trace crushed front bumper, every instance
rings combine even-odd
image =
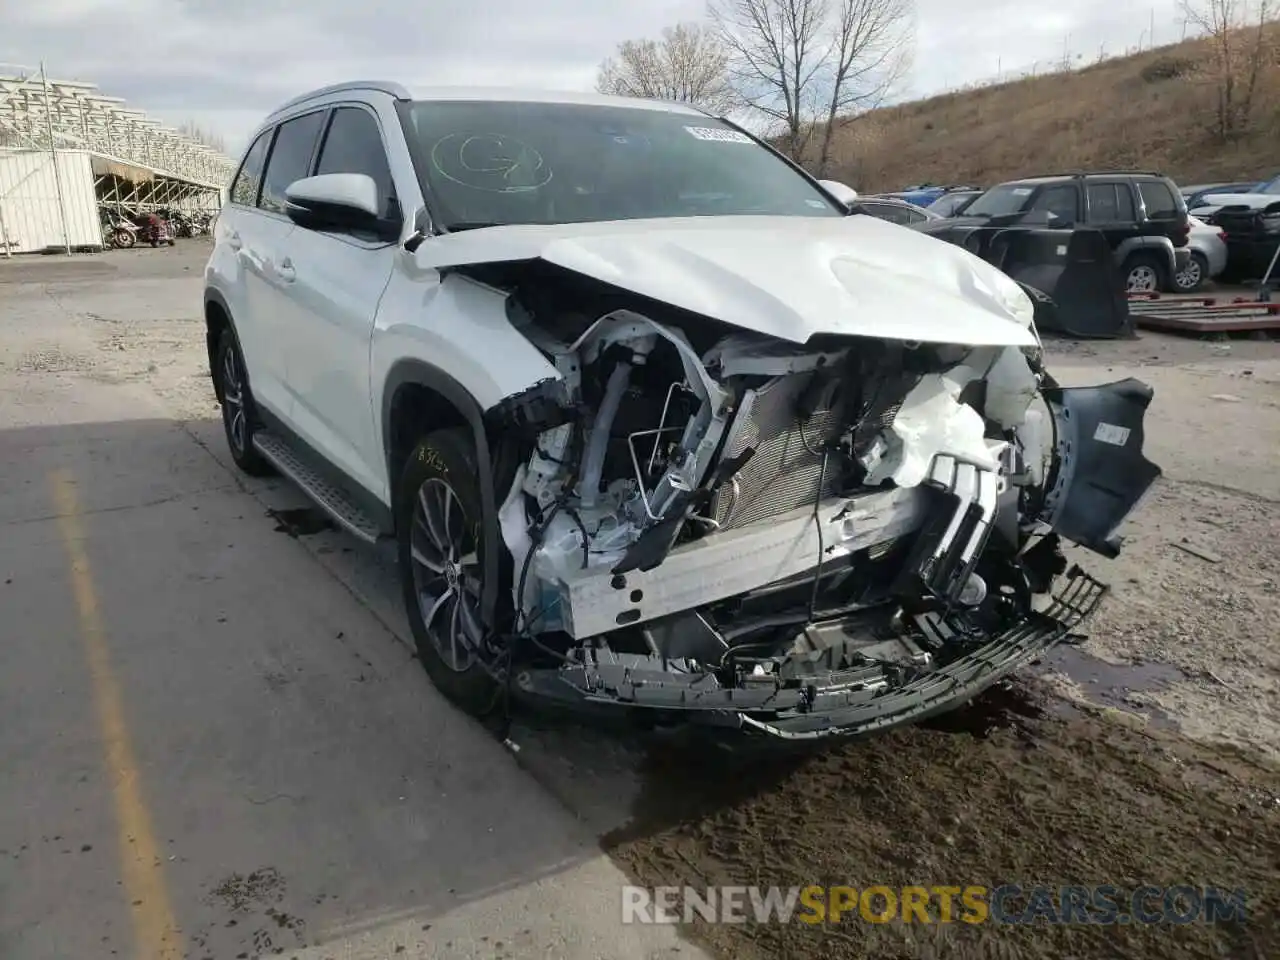
[[[795,741],[862,736],[906,724],[958,707],[1061,642],[1096,611],[1108,588],[1076,566],[1061,578],[1058,591],[1045,606],[999,634],[979,637],[958,617],[947,620],[936,617],[917,620],[917,626],[939,643],[963,642],[974,648],[939,667],[925,667],[904,678],[900,671],[872,662],[852,669],[832,672],[805,684],[782,686],[774,681],[723,686],[709,673],[682,673],[666,670],[654,658],[606,652],[581,663],[554,668],[524,670],[517,678],[517,686],[526,696],[582,707],[648,708],[692,722],[739,729],[744,733]]]

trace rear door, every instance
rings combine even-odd
[[[1086,188],[1086,224],[1103,232],[1111,249],[1115,252],[1126,240],[1138,235],[1138,214],[1134,196],[1128,183],[1120,180],[1097,180],[1088,182]]]
[[[272,127],[261,133],[254,141],[232,183],[227,204],[218,217],[215,232],[215,252],[209,267],[211,282],[225,297],[242,351],[254,398],[259,405],[281,417],[286,416],[289,406],[288,394],[283,384],[285,375],[284,356],[276,317],[272,314],[269,280],[264,270],[264,251],[271,245],[279,227],[272,218],[263,215],[259,205],[265,169],[277,128]]]
[[[293,401],[293,426],[302,438],[348,476],[377,496],[385,495],[381,437],[376,432],[372,406],[369,356],[375,315],[398,253],[398,244],[363,232],[323,232],[299,226],[289,237],[285,265],[290,277],[288,298],[281,306],[281,320],[289,341],[288,379]],[[338,105],[327,120],[313,174],[357,173],[372,177],[378,189],[379,204],[385,219],[396,221],[402,217],[380,121],[373,109],[363,104]]]
[[[253,230],[242,237],[249,293],[249,310],[264,353],[271,365],[272,393],[267,407],[288,424],[293,424],[293,392],[290,386],[289,358],[293,347],[284,318],[290,292],[290,280],[282,265],[287,258],[287,244],[296,227],[285,213],[284,191],[290,182],[307,175],[326,113],[319,111],[287,120],[279,125],[268,156],[253,221]],[[256,400],[262,397],[251,370],[250,376]]]

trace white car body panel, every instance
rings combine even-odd
[[[1016,314],[1007,303],[1025,295],[999,270],[959,247],[869,217],[829,218],[743,216],[642,220],[546,226],[501,226],[430,238],[415,253],[420,266],[431,268],[538,258],[629,291],[765,335],[801,344],[818,334],[850,335],[895,340],[986,345],[1036,346],[1037,338],[1029,328],[1029,313]]]
[[[215,229],[215,251],[206,270],[206,283],[225,297],[233,316],[254,316],[254,323],[236,327],[256,402],[281,417],[288,417],[291,411],[290,397],[285,385],[285,354],[288,346],[280,322],[275,272],[275,264],[281,256],[281,246],[295,226],[285,218],[228,205],[219,216]]]
[[[335,465],[372,492],[383,497],[386,484],[380,433],[375,429],[369,359],[375,316],[400,251],[396,245],[378,244],[299,228],[289,242],[289,294],[280,301],[279,327],[288,349],[284,352],[287,390],[292,404],[292,426],[303,439],[333,459]]]
[[[1201,218],[1209,216],[1228,206],[1242,206],[1252,209],[1261,210],[1273,204],[1280,203],[1280,194],[1273,192],[1257,192],[1212,194],[1204,196],[1198,206],[1190,212]]]

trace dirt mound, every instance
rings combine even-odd
[[[916,182],[990,184],[1013,178],[1062,170],[1131,168],[1160,170],[1184,183],[1258,179],[1275,175],[1275,141],[1280,127],[1280,61],[1267,64],[1259,73],[1252,117],[1244,129],[1224,141],[1213,134],[1220,84],[1214,72],[1211,41],[1199,39],[1064,71],[882,108],[851,122],[837,132],[831,175],[864,192],[899,189]],[[1271,25],[1268,38],[1273,47],[1280,41],[1280,25]]]
[[[1114,885],[1123,895],[1142,885],[1242,888],[1247,892],[1247,923],[1134,925],[966,924],[871,924],[851,914],[837,924],[709,924],[695,918],[689,933],[720,955],[737,958],[1052,957],[1167,958],[1221,956],[1239,959],[1273,956],[1280,947],[1280,871],[1280,767],[1235,749],[1205,746],[1169,731],[1139,728],[1115,713],[1075,713],[1030,683],[997,689],[949,719],[799,758],[718,757],[701,747],[650,752],[646,785],[633,825],[606,838],[606,848],[636,883],[645,886],[804,885],[901,886]]]

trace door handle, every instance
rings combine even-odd
[[[237,251],[241,249],[243,245],[243,242],[238,232],[232,231],[227,238],[227,245],[233,250]]]
[[[296,277],[296,273],[293,265],[290,259],[288,258],[282,261],[277,269],[277,274],[283,282],[290,283],[294,281]]]

